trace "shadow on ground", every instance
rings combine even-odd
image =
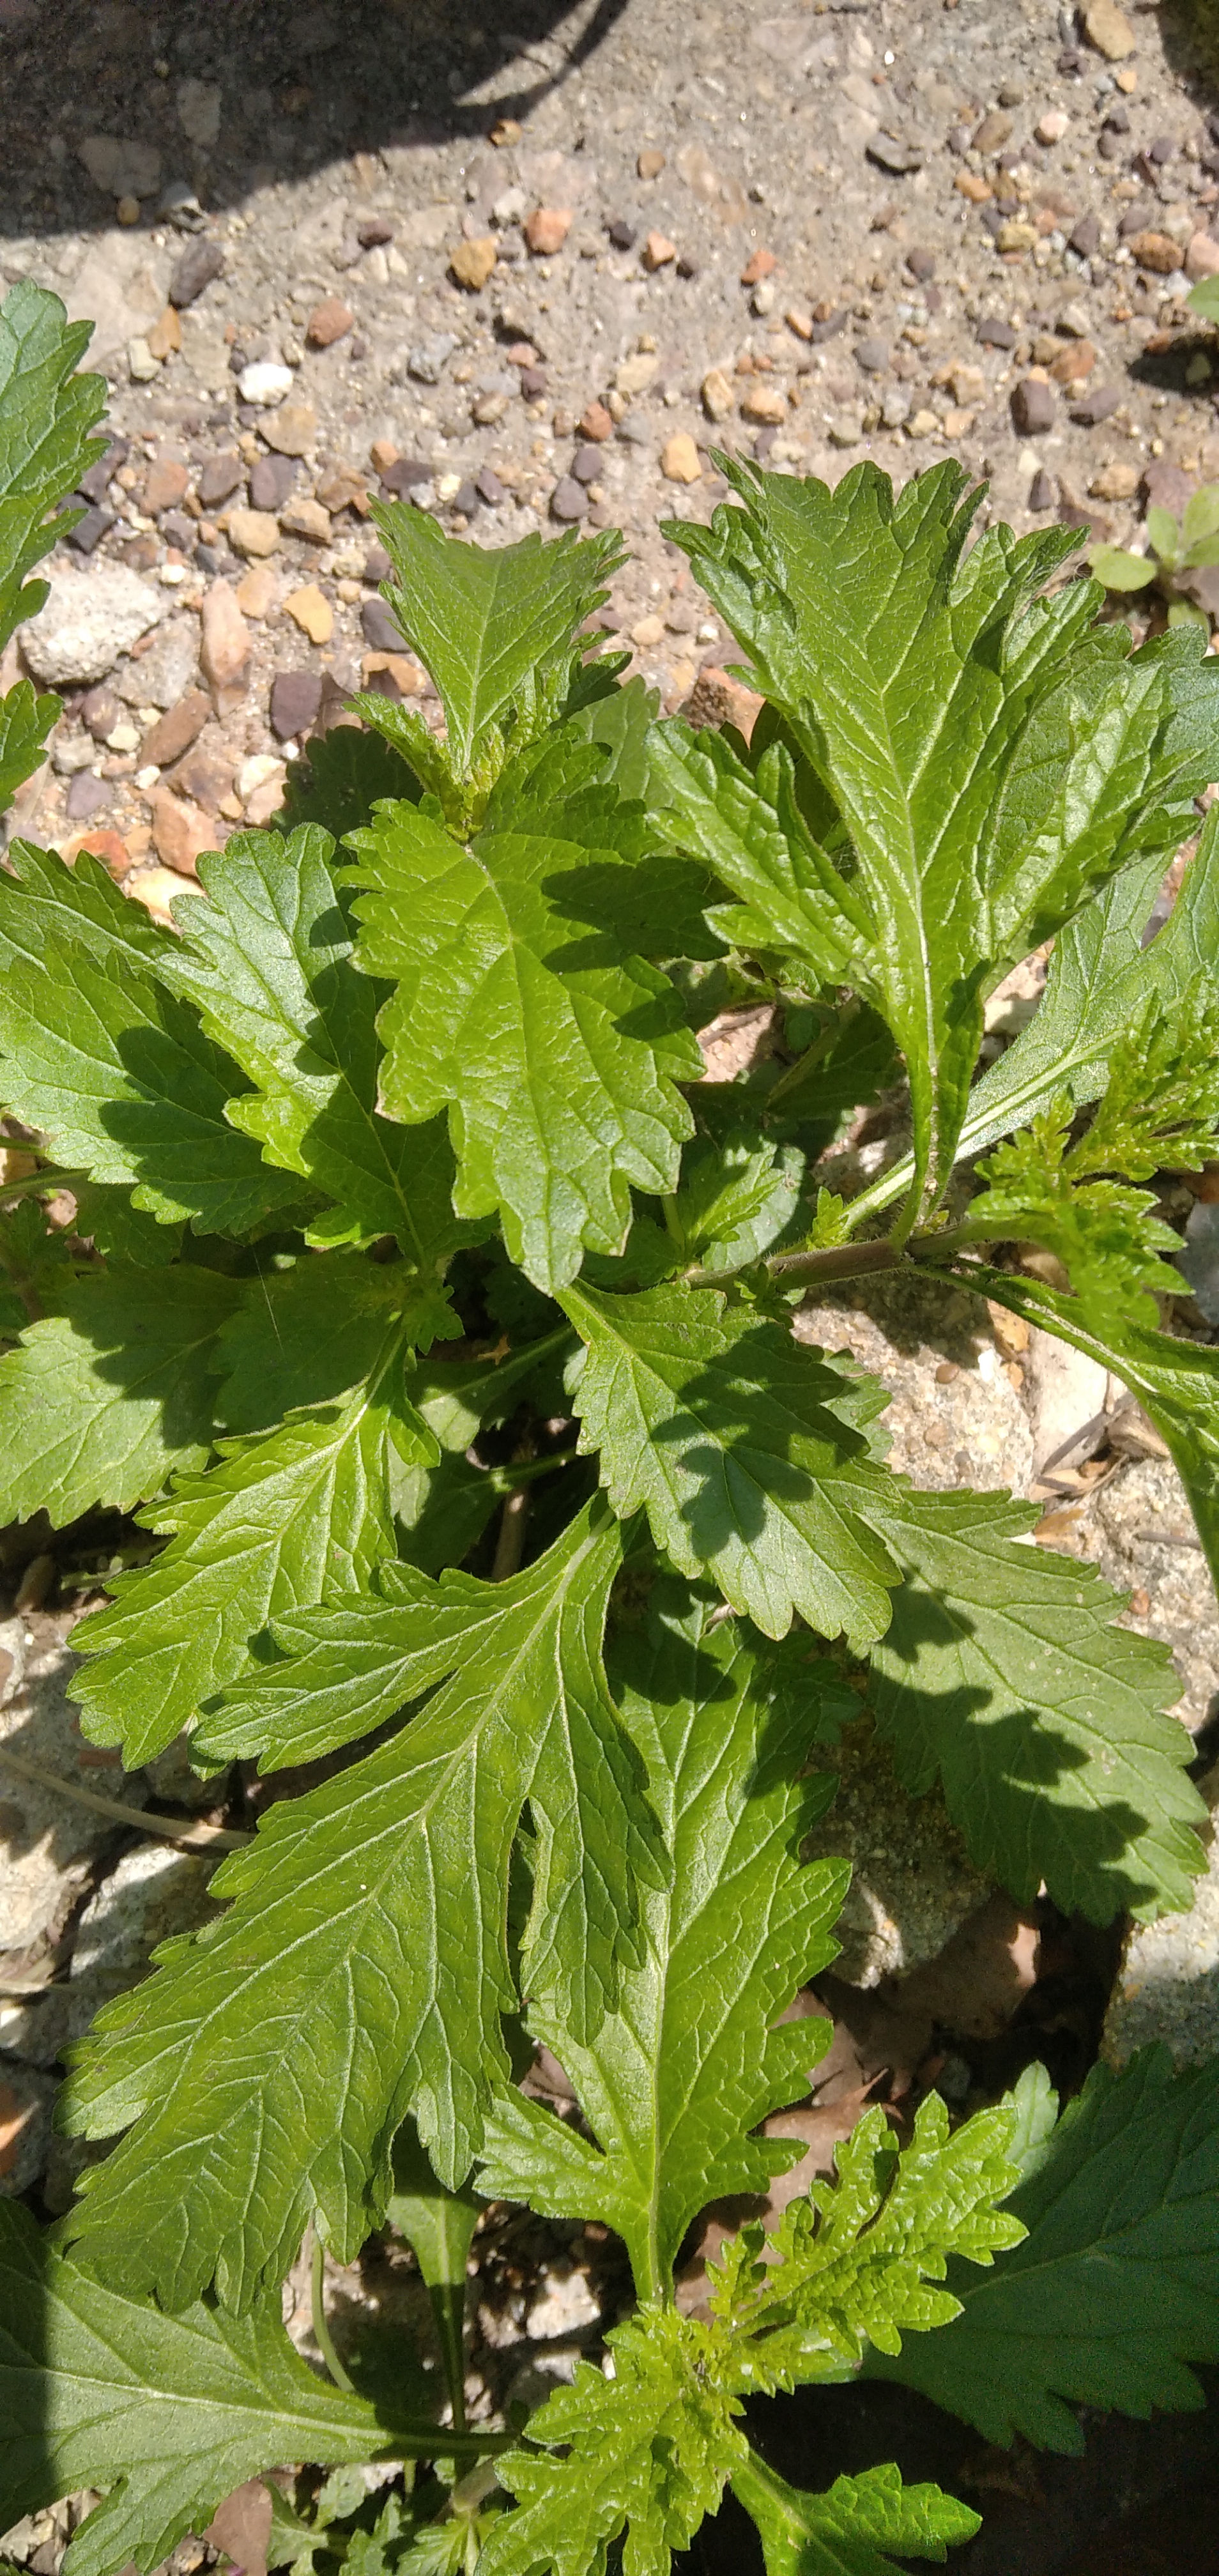
[[[465,0],[278,0],[0,0],[0,94],[5,98],[5,150],[0,175],[0,238],[106,229],[114,222],[116,197],[133,183],[145,224],[153,219],[165,186],[186,186],[217,211],[278,179],[299,179],[357,152],[486,135],[498,119],[523,119],[576,73],[620,19],[624,0]],[[126,146],[126,158],[99,181],[81,155],[81,145],[100,136]]]

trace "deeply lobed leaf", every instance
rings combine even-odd
[[[287,2267],[313,2208],[341,2259],[351,2259],[389,2196],[389,2141],[409,2107],[442,2179],[459,2182],[479,2144],[486,2102],[509,2071],[499,2021],[517,2002],[506,1945],[506,1888],[512,1843],[528,1799],[537,1842],[532,1901],[522,1943],[522,1978],[553,1988],[576,2035],[590,2031],[614,1999],[620,1954],[632,1949],[636,1878],[656,1875],[654,1832],[630,1747],[606,1688],[599,1651],[608,1593],[620,1561],[620,1533],[602,1505],[581,1513],[536,1565],[499,1586],[455,1574],[440,1588],[407,1579],[418,1646],[406,1689],[441,1683],[421,1714],[335,1779],[269,1811],[252,1850],[226,1862],[211,1888],[234,1903],[198,1938],[170,1945],[155,1976],[102,2014],[71,2089],[73,2126],[96,2135],[138,2125],[91,2174],[68,2227],[106,2278],[180,2308],[215,2275],[227,2301],[243,2308]]]
[[[948,2279],[962,2311],[946,2332],[869,2361],[869,2375],[901,2379],[978,2428],[987,2440],[1009,2443],[1017,2431],[1041,2447],[1074,2454],[1085,2440],[1071,2407],[1080,2404],[1146,2417],[1153,2407],[1176,2410],[1202,2405],[1202,2391],[1187,2363],[1213,2361],[1219,2354],[1219,2067],[1215,2061],[1174,2076],[1166,2049],[1140,2050],[1120,2076],[1100,2064],[1035,2157],[1010,2206],[1028,2232],[982,2282],[952,2267]]]
[[[834,1953],[829,1934],[846,1892],[843,1866],[800,1862],[801,1843],[830,1799],[832,1775],[800,1776],[816,1732],[831,1734],[852,1710],[851,1696],[799,1637],[779,1652],[762,1645],[745,1623],[719,1618],[711,1591],[662,1579],[654,1587],[644,1634],[620,1630],[609,1665],[624,1719],[647,1762],[650,1796],[671,1861],[671,1879],[645,1898],[642,1962],[624,1973],[618,2008],[585,2043],[575,2042],[555,1991],[531,1982],[530,2028],[562,2061],[598,2145],[519,2093],[504,2094],[487,2122],[481,2184],[490,2195],[522,2200],[552,2216],[598,2217],[625,2237],[641,2297],[661,2293],[689,2223],[708,2202],[736,2193],[763,2192],[794,2155],[790,2144],[749,2135],[768,2113],[805,2090],[824,2027],[807,2021],[773,2027],[798,1990]]]

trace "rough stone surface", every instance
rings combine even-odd
[[[198,857],[205,851],[217,847],[217,829],[206,811],[187,797],[180,796],[167,787],[157,787],[151,797],[153,845],[162,864],[184,876],[192,877],[196,874]]]
[[[196,677],[201,636],[197,618],[192,616],[170,619],[152,641],[150,648],[133,660],[117,666],[112,683],[119,697],[131,707],[150,705],[167,710],[175,705]]]
[[[36,617],[20,628],[21,655],[35,678],[50,687],[98,681],[111,671],[120,656],[161,619],[167,599],[125,566],[105,563],[85,573],[58,566],[51,570],[49,597]]]
[[[54,1945],[89,1878],[93,1862],[121,1828],[57,1788],[29,1780],[3,1760],[5,1747],[67,1784],[139,1809],[147,1794],[139,1774],[125,1775],[117,1757],[87,1745],[80,1735],[77,1712],[65,1695],[76,1659],[53,1631],[27,1642],[27,1621],[18,1615],[0,1625],[0,1889],[0,1958],[8,1968],[27,1953]]]
[[[249,629],[229,585],[219,580],[208,590],[201,608],[202,635],[200,661],[216,713],[223,715],[242,703],[246,692],[252,641]]]
[[[209,698],[201,690],[192,689],[153,726],[145,736],[141,745],[141,762],[165,768],[184,754],[198,737],[212,712]]]
[[[1020,435],[1029,436],[1042,434],[1053,428],[1056,414],[1054,393],[1049,383],[1033,378],[1026,378],[1014,388],[1011,398],[1012,419]]]

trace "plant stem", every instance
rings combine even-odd
[[[761,2503],[772,2514],[780,2514],[791,2529],[791,2522],[787,2490],[784,2483],[767,2466],[751,2444],[746,2466],[733,2471],[731,2481],[733,2491],[748,2512],[752,2512],[754,2503]],[[807,2536],[792,2528],[793,2541]]]
[[[545,1475],[574,1461],[579,1453],[574,1445],[561,1451],[553,1452],[534,1460],[486,1470],[487,1480],[495,1491],[510,1495],[522,1486],[536,1482]]]
[[[507,1580],[519,1570],[522,1560],[530,1498],[528,1490],[516,1483],[505,1500],[491,1573],[491,1581],[496,1582]]]
[[[889,1237],[860,1244],[848,1244],[778,1256],[768,1264],[771,1276],[781,1282],[799,1281],[828,1282],[900,1268],[903,1263],[904,1253]]]
[[[195,1849],[244,1849],[254,1837],[243,1831],[201,1823],[188,1823],[145,1812],[81,1787],[34,1762],[5,1743],[0,1749],[0,1767],[9,1769],[53,1793],[127,1827]]]
[[[311,2257],[310,2289],[311,2297],[311,2319],[314,2337],[332,2380],[345,2393],[357,2395],[354,2384],[339,2358],[335,2349],[324,2307],[324,2274],[325,2248],[314,2224]]]

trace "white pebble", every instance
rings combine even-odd
[[[239,388],[243,401],[252,405],[269,408],[278,406],[292,389],[294,380],[291,370],[283,365],[270,361],[253,363],[243,370],[239,379]]]

